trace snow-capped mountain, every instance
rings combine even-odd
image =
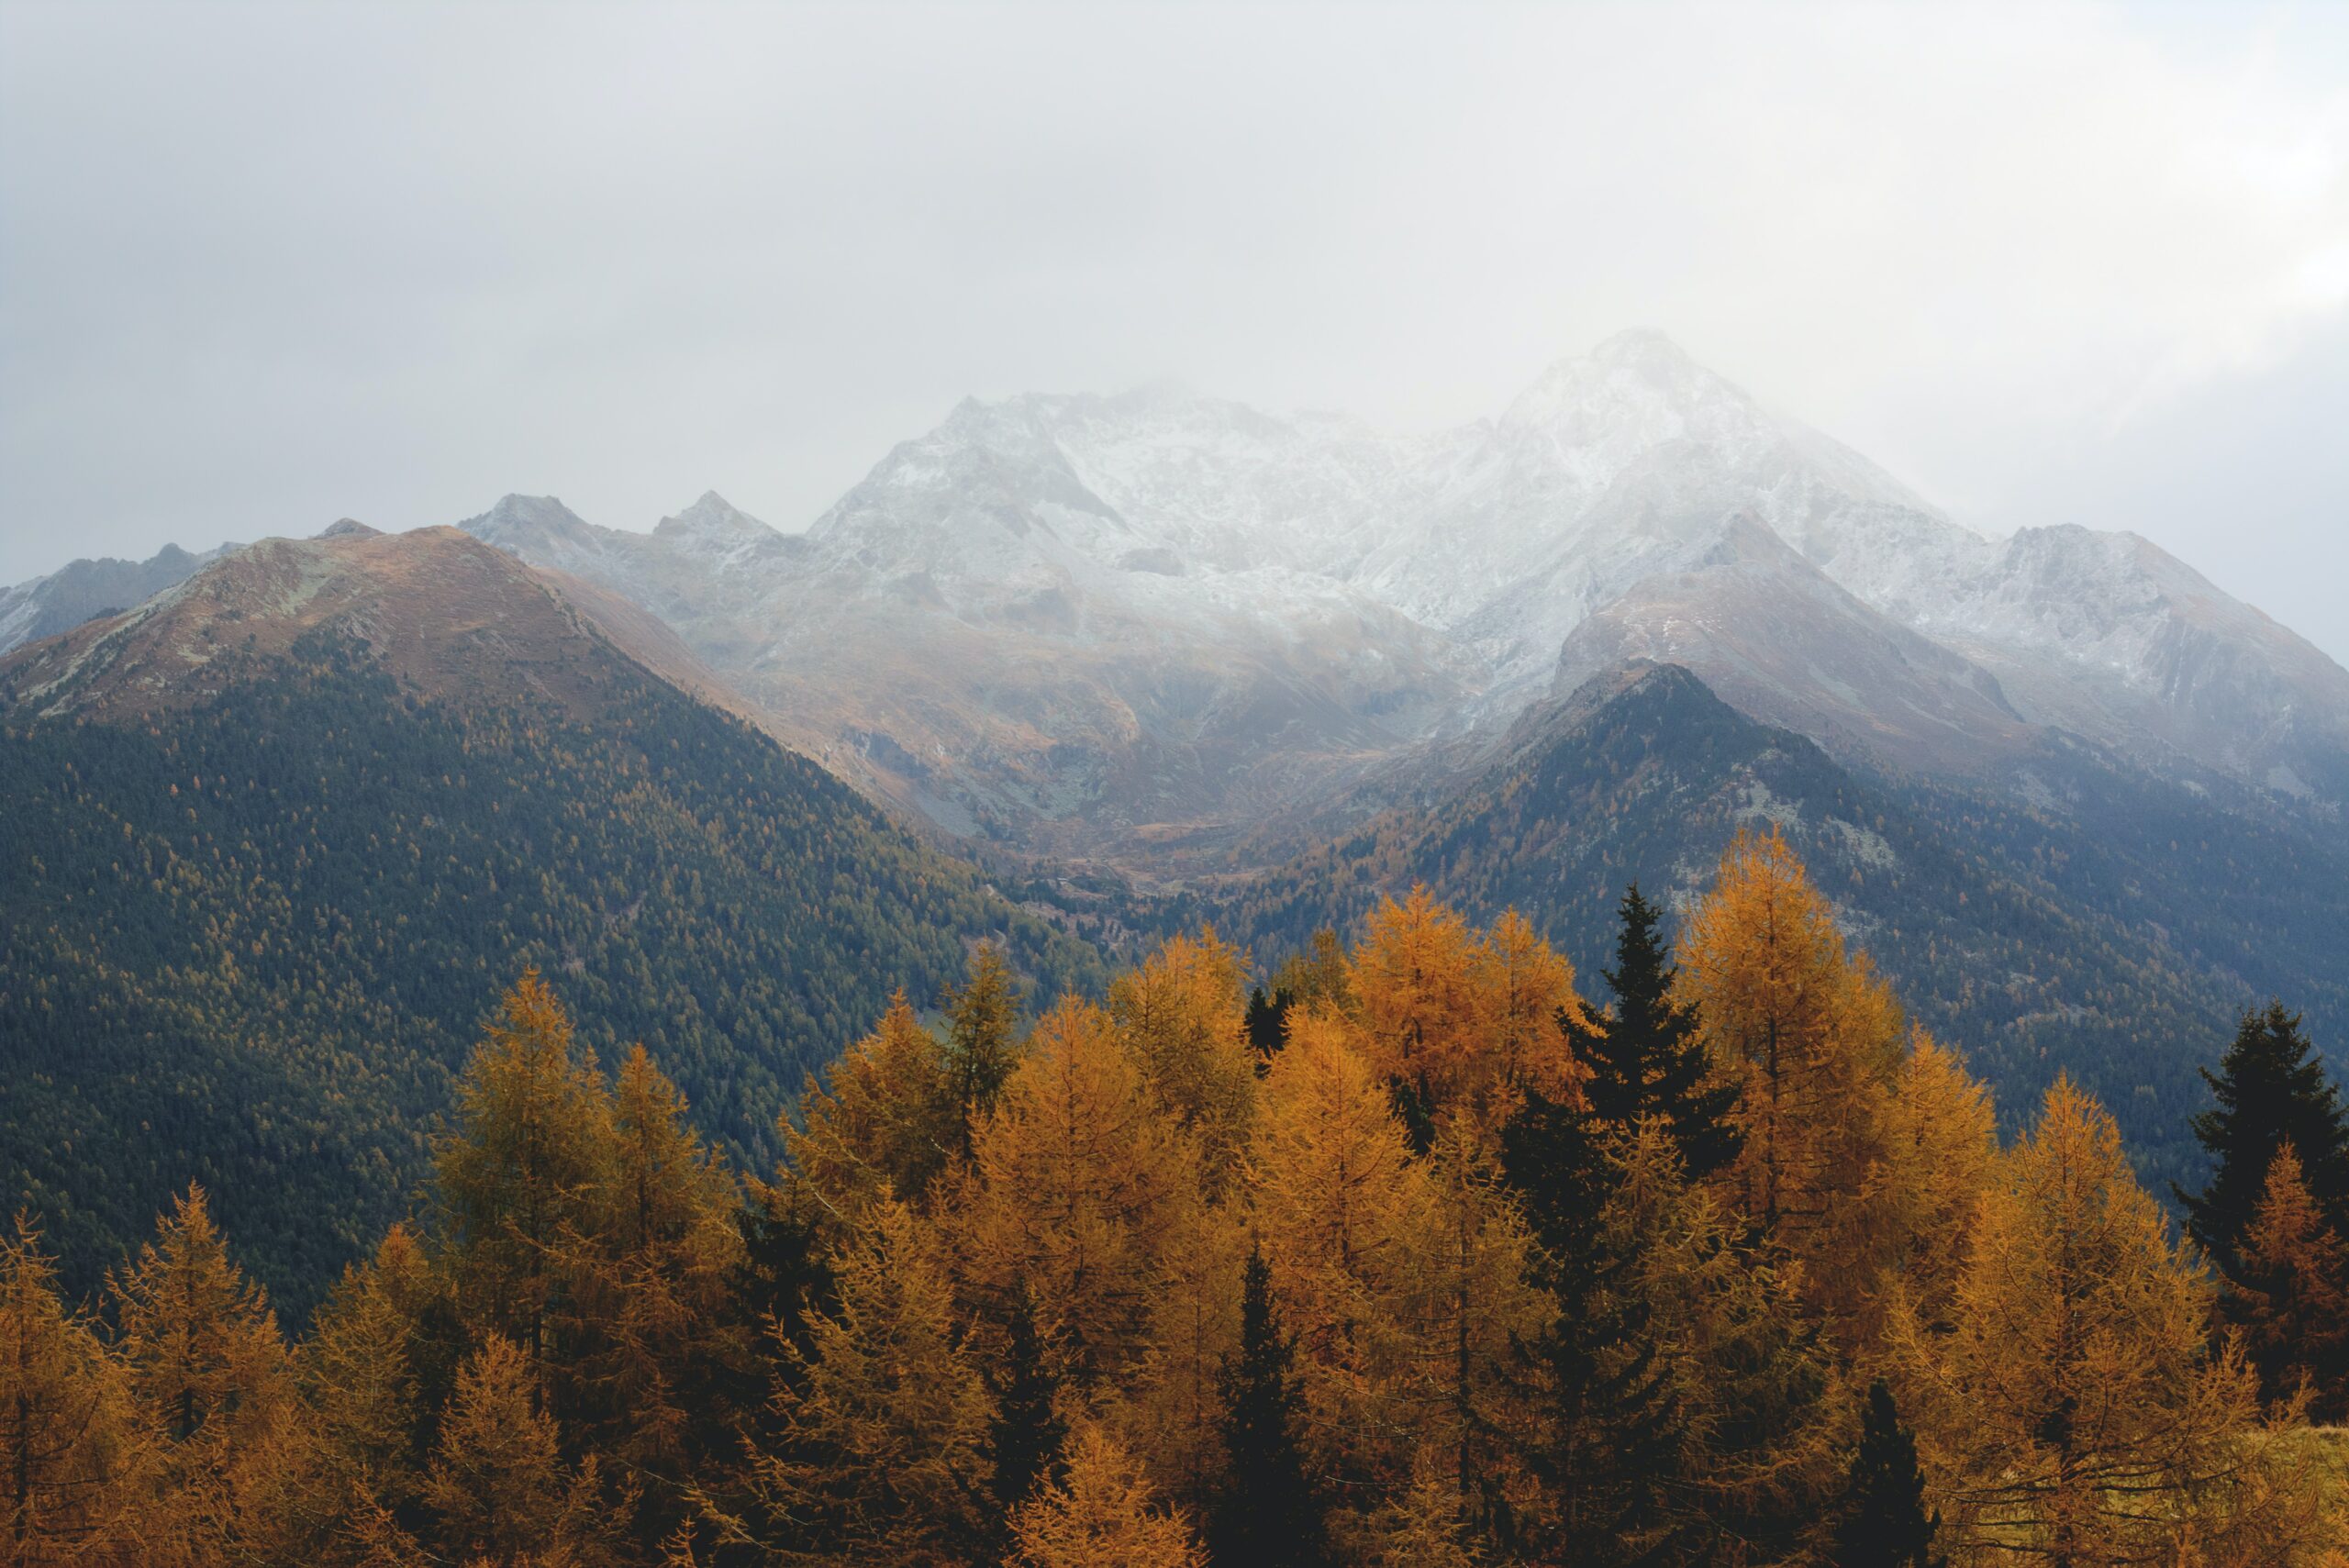
[[[1468,757],[1529,704],[1638,659],[1682,663],[1750,715],[1812,735],[1849,762],[1994,783],[2022,773],[2040,738],[2065,730],[2164,773],[2229,777],[2290,796],[2349,803],[2349,671],[2136,535],[2066,526],[1991,539],[1946,517],[1861,455],[1771,409],[1644,330],[1555,364],[1492,417],[1427,436],[1389,437],[1341,414],[1275,415],[1168,384],[1119,394],[966,399],[934,429],[897,446],[804,533],[777,532],[710,493],[646,533],[591,526],[552,498],[509,496],[461,528],[531,562],[597,586],[658,617],[789,741],[948,829],[1063,851],[1214,841],[1416,755]],[[87,562],[0,595],[0,647],[136,596],[122,572],[179,581],[200,559],[167,554],[142,567]]]
[[[1994,541],[1943,515],[1859,454],[1765,407],[1653,332],[1637,331],[1554,365],[1495,417],[1427,437],[1391,438],[1339,414],[1274,415],[1167,384],[1120,394],[968,399],[934,429],[895,449],[802,536],[777,535],[710,495],[647,535],[589,527],[554,502],[513,496],[462,527],[529,560],[585,577],[646,605],[772,715],[782,732],[948,828],[1065,849],[1251,821],[1438,738],[1497,729],[1531,701],[1637,658],[1682,662],[1747,711],[1874,766],[1994,778],[2053,727],[2170,770],[2211,770],[2292,794],[2349,799],[2349,672],[2136,536],[2058,528]]]

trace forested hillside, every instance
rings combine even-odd
[[[482,642],[416,652],[385,629],[400,602],[378,572],[349,616],[312,626],[282,651],[242,651],[232,629],[271,623],[225,590],[208,617],[152,636],[164,652],[217,630],[199,694],[109,671],[83,706],[63,709],[51,666],[104,661],[77,639],[28,650],[0,670],[0,906],[10,913],[0,936],[0,1170],[45,1219],[78,1286],[190,1178],[210,1185],[260,1275],[298,1309],[406,1206],[424,1169],[428,1135],[484,1012],[522,965],[538,964],[599,1051],[644,1041],[694,1097],[698,1123],[719,1145],[760,1163],[802,1072],[829,1061],[901,983],[930,1001],[985,936],[1052,986],[1098,984],[1097,958],[994,895],[970,869],[920,846],[819,768],[646,673],[499,556],[458,541],[516,580],[471,584],[482,595],[536,595],[485,617]],[[445,559],[419,581],[419,624],[453,594]],[[340,544],[318,554],[334,570],[376,571]],[[152,675],[161,653],[121,660]]]
[[[1323,943],[1251,1006],[1246,956],[1207,931],[1169,940],[1094,1000],[1033,995],[984,947],[935,1029],[899,997],[805,1095],[779,1167],[746,1173],[702,1142],[651,1052],[592,1062],[553,991],[524,974],[482,1035],[433,1157],[429,1201],[344,1274],[298,1343],[282,1334],[202,1190],[180,1195],[108,1282],[103,1318],[73,1310],[34,1226],[0,1240],[0,1467],[17,1502],[0,1520],[17,1562],[167,1568],[1765,1568],[2344,1567],[2349,1483],[2332,1419],[2349,1405],[2349,1120],[2284,1008],[2244,1018],[2199,1129],[2219,1174],[2193,1201],[2199,1251],[2176,1236],[2097,1098],[2060,1077],[2002,1147],[1984,1086],[1847,945],[1782,837],[1735,840],[1668,950],[1636,900],[1613,922],[1603,1006],[1520,918],[1474,927],[1421,893],[1377,906],[1350,950]]]
[[[1263,954],[1301,950],[1319,927],[1351,930],[1381,901],[1421,882],[1478,919],[1514,906],[1586,970],[1598,962],[1606,909],[1633,880],[1667,906],[1701,886],[1719,845],[1741,825],[1776,825],[1814,866],[1843,920],[1926,1024],[1967,1050],[2013,1122],[2063,1070],[2109,1103],[2149,1176],[2194,1175],[2200,1160],[2184,1129],[2202,1090],[2195,1070],[2214,1061],[2237,1014],[2275,993],[2294,995],[2325,1040],[2349,1040],[2349,983],[2334,958],[2349,947],[2349,838],[2244,798],[2216,810],[2203,794],[2110,763],[2088,746],[2051,743],[2034,758],[2037,806],[1927,784],[1859,776],[1800,737],[1752,723],[1677,667],[1655,665],[1529,716],[1489,772],[1425,810],[1400,811],[1185,914],[1208,913]]]

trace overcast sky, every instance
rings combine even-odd
[[[0,4],[0,582],[47,572],[73,556],[311,531],[345,514],[390,528],[461,519],[510,491],[556,494],[594,522],[643,528],[709,487],[781,528],[802,528],[885,452],[971,393],[1115,388],[1164,376],[1274,407],[1335,406],[1405,430],[1493,413],[1548,362],[1629,325],[1653,325],[1771,404],[1842,437],[1987,532],[2063,520],[2140,530],[2349,661],[2349,6],[1543,7],[1052,5],[926,7]]]

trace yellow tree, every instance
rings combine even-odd
[[[1996,1173],[1998,1155],[1994,1107],[1987,1086],[1969,1073],[1957,1055],[1920,1029],[1902,1063],[1884,1116],[1879,1162],[1869,1173],[1863,1196],[1869,1239],[1866,1250],[1891,1274],[1868,1292],[1861,1316],[1859,1344],[1875,1344],[1883,1326],[1883,1309],[1896,1284],[1906,1306],[1930,1323],[1945,1323],[1976,1215]]]
[[[2253,1221],[2239,1245],[2241,1278],[2227,1306],[2229,1318],[2241,1326],[2248,1351],[2271,1400],[2304,1394],[2314,1419],[2337,1424],[2349,1411],[2349,1245],[2332,1229],[2310,1191],[2296,1148],[2286,1140],[2271,1163]]]
[[[592,1459],[576,1476],[567,1475],[560,1461],[557,1429],[535,1396],[535,1377],[527,1354],[504,1335],[492,1332],[461,1370],[424,1486],[424,1499],[437,1518],[436,1541],[453,1561],[492,1568],[555,1568],[575,1562],[625,1525],[601,1496]]]
[[[1239,1283],[1248,1252],[1248,1237],[1241,1218],[1219,1204],[1181,1206],[1163,1240],[1163,1264],[1151,1310],[1143,1351],[1125,1416],[1129,1444],[1166,1489],[1201,1518],[1224,1464],[1220,1427],[1224,1410],[1220,1374],[1240,1344],[1241,1307]]]
[[[555,1318],[560,1346],[559,1411],[583,1439],[637,1474],[679,1482],[696,1428],[714,1429],[721,1418],[722,1389],[751,1361],[748,1339],[729,1310],[729,1281],[742,1256],[738,1189],[723,1162],[685,1122],[684,1098],[640,1045],[632,1049],[615,1078],[610,1100],[609,1143],[578,1221],[562,1238],[559,1262],[562,1282]]]
[[[1391,1110],[1386,1084],[1353,1044],[1347,1021],[1325,1007],[1289,1018],[1289,1040],[1265,1080],[1263,1117],[1247,1162],[1247,1184],[1285,1327],[1297,1340],[1303,1387],[1326,1470],[1361,1473],[1406,1464],[1413,1429],[1402,1389],[1428,1302],[1423,1250],[1435,1228],[1428,1173],[1411,1156],[1407,1135]]]
[[[1108,1006],[1121,1040],[1171,1116],[1199,1139],[1210,1171],[1219,1176],[1229,1169],[1246,1140],[1256,1095],[1255,1060],[1245,1037],[1245,954],[1225,943],[1208,926],[1198,937],[1175,936],[1111,984]]]
[[[786,1151],[796,1173],[842,1212],[852,1212],[877,1197],[893,1196],[918,1207],[926,1200],[929,1186],[964,1139],[954,1086],[949,1081],[947,1055],[936,1037],[920,1024],[901,988],[894,996],[875,1030],[852,1045],[828,1070],[820,1085],[811,1074],[802,1096],[798,1124],[784,1126]]]
[[[1955,1289],[1949,1333],[1896,1322],[1892,1329],[1903,1411],[1915,1411],[1958,1546],[2009,1561],[2069,1567],[2171,1561],[2190,1543],[2214,1562],[2284,1562],[2277,1535],[2299,1526],[2290,1489],[2271,1484],[2277,1451],[2258,1425],[2257,1384],[2237,1349],[2211,1350],[2209,1284],[2132,1174],[2111,1118],[2067,1080],[2057,1081],[2032,1131],[2001,1160]]]
[[[419,1310],[431,1295],[429,1264],[413,1232],[404,1224],[394,1226],[370,1261],[349,1267],[319,1311],[299,1355],[298,1380],[332,1459],[332,1467],[353,1492],[353,1507],[399,1508],[419,1494],[422,1468],[415,1442],[422,1411],[416,1344]]]
[[[130,1562],[139,1540],[152,1457],[133,1401],[128,1368],[109,1351],[85,1316],[66,1309],[38,1229],[21,1214],[11,1235],[0,1239],[0,1485],[6,1486],[6,1559],[33,1568],[52,1564]]]
[[[551,990],[533,969],[508,992],[458,1086],[457,1130],[436,1150],[436,1194],[441,1208],[440,1235],[459,1307],[468,1323],[516,1340],[541,1375],[551,1349],[549,1316],[559,1294],[561,1242],[590,1221],[590,1204],[612,1143],[609,1092],[588,1053],[574,1052],[571,1020]]]
[[[1014,1561],[1023,1568],[1206,1568],[1207,1561],[1185,1516],[1157,1507],[1151,1486],[1132,1460],[1101,1429],[1088,1425],[1073,1436],[1064,1480],[1048,1485],[1013,1515]]]
[[[1184,1232],[1186,1210],[1201,1201],[1202,1173],[1196,1142],[1171,1123],[1099,1007],[1069,997],[1041,1018],[994,1111],[979,1130],[957,1230],[966,1285],[997,1321],[1028,1292],[1055,1372],[1084,1391],[1116,1384],[1141,1356],[1171,1236]]]
[[[789,1373],[778,1378],[773,1402],[781,1435],[751,1454],[744,1501],[722,1504],[704,1499],[710,1522],[722,1542],[760,1550],[772,1562],[811,1565],[853,1563],[893,1568],[951,1562],[987,1531],[979,1506],[986,1496],[989,1399],[954,1328],[951,1286],[938,1247],[920,1219],[894,1199],[872,1207],[857,1238],[837,1262],[837,1307],[810,1322],[805,1349],[785,1340],[779,1346]]]
[[[1865,1257],[1859,1195],[1867,1173],[1879,1157],[1890,1086],[1898,1070],[1905,1028],[1897,1002],[1863,960],[1849,958],[1830,906],[1776,830],[1765,836],[1742,831],[1723,855],[1715,886],[1688,920],[1680,947],[1679,987],[1698,1006],[1709,1050],[1742,1086],[1736,1117],[1744,1145],[1726,1177],[1736,1203],[1764,1231],[1811,1264],[1807,1280],[1830,1313],[1846,1318],[1859,1307],[1842,1287],[1873,1283],[1877,1261]]]
[[[1351,958],[1347,979],[1362,1024],[1360,1046],[1373,1073],[1394,1086],[1399,1102],[1411,1109],[1414,1138],[1424,1147],[1436,1115],[1493,1057],[1492,995],[1478,982],[1483,955],[1472,932],[1458,914],[1434,901],[1424,886],[1415,886],[1404,903],[1387,899],[1371,916]]]
[[[1578,1104],[1587,1070],[1569,1046],[1573,1030],[1586,1033],[1598,1026],[1578,993],[1572,963],[1542,940],[1525,918],[1513,908],[1503,912],[1479,946],[1475,969],[1475,983],[1484,998],[1480,1009],[1490,1029],[1486,1060],[1473,1066],[1471,1088],[1480,1125],[1489,1133],[1499,1126],[1518,1104],[1521,1088],[1531,1086],[1556,1104]]]

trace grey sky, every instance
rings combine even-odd
[[[1630,324],[1654,325],[1769,401],[1848,440],[1985,529],[2062,520],[2140,529],[2346,660],[2349,641],[2349,6],[1713,7],[1012,6],[51,6],[0,0],[0,582],[46,572],[71,557],[314,529],[345,514],[392,528],[461,518],[512,489],[559,495],[592,521],[641,528],[708,487],[781,527],[798,527],[966,392],[1113,388],[1164,375],[1270,406],[1340,406],[1405,429],[1493,412],[1548,361]]]

